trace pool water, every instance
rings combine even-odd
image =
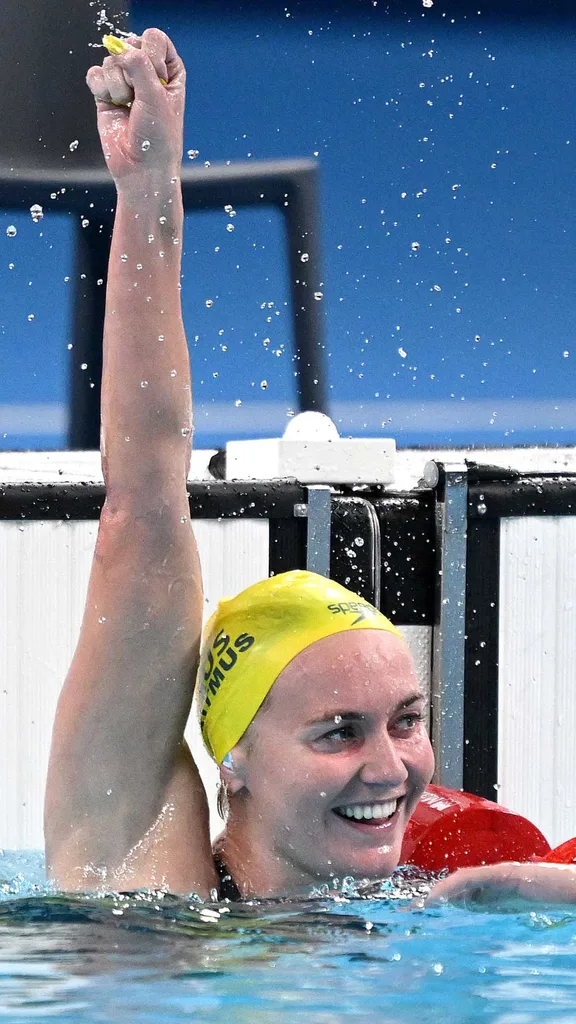
[[[425,890],[420,880],[358,890],[348,883],[338,891],[291,903],[272,902],[223,906],[146,893],[101,898],[59,895],[46,886],[40,854],[0,854],[0,1021],[26,1022],[46,1018],[54,1021],[174,1024],[192,1021],[234,1024],[282,1024],[286,1022],[404,1024],[497,1022],[501,1024],[576,1022],[576,908],[499,913],[449,907],[421,909],[402,896],[406,889]]]

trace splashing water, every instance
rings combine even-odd
[[[380,882],[359,882],[349,876],[322,886],[298,899],[219,903],[149,891],[95,895],[58,893],[45,878],[40,854],[0,854],[0,1001],[11,1020],[28,1021],[43,1015],[57,1022],[152,1024],[163,1019],[175,1024],[196,1020],[209,1024],[274,1020],[274,1024],[294,1024],[298,1021],[375,1024],[412,1024],[416,1019],[432,1024],[460,1024],[464,1021],[489,1021],[514,1024],[571,1024],[576,997],[576,917],[573,907],[546,913],[487,913],[451,908],[425,909],[420,901],[430,889],[431,879],[407,868]]]

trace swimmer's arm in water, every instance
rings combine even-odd
[[[198,552],[190,525],[186,483],[191,451],[191,398],[188,353],[182,320],[179,290],[183,220],[180,180],[186,72],[169,38],[152,28],[123,53],[90,70],[86,79],[97,101],[98,124],[103,150],[118,191],[106,300],[101,443],[106,492],[78,646],[59,701],[54,728],[45,802],[46,863],[58,886],[67,889],[163,887],[174,892],[207,894],[216,881],[210,847],[206,798],[197,769],[183,739],[197,665],[203,602]]]
[[[502,863],[493,865],[460,869],[436,884],[424,904],[428,906],[445,902],[505,909],[530,904],[560,905],[576,903],[576,866],[569,865],[516,863]]]

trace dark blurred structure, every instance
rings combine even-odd
[[[0,34],[0,90],[4,97],[14,96],[14,102],[3,101],[0,117],[2,144],[0,175],[5,181],[38,172],[56,176],[66,173],[103,169],[104,163],[98,137],[94,129],[94,102],[88,89],[79,87],[85,76],[91,46],[98,43],[105,32],[115,29],[127,30],[129,5],[125,0],[107,0],[105,7],[90,0],[63,4],[60,0],[4,0],[2,8],[2,30]],[[101,370],[101,345],[92,344],[95,323],[100,334],[104,313],[105,290],[92,287],[93,274],[87,273],[84,279],[78,278],[74,303],[74,329],[79,351],[90,352],[95,375],[99,381]],[[96,394],[84,395],[89,386],[76,361],[71,364],[71,420],[88,416],[93,419],[99,412],[98,388],[93,388]],[[76,261],[96,270],[105,265],[109,243],[109,233],[83,232],[77,230]],[[84,432],[83,441],[97,436],[97,428]],[[94,49],[94,63],[101,58],[101,49]]]
[[[110,31],[110,26],[123,30],[127,28],[129,4],[124,0],[106,0],[105,4],[83,0],[64,3],[59,0],[3,0],[0,39],[0,89],[3,100],[0,117],[2,147],[0,166],[4,172],[10,168],[76,169],[103,165],[103,161],[98,139],[93,129],[93,101],[88,90],[78,87],[84,79],[90,56],[90,46],[99,42],[103,33]],[[94,64],[102,55],[97,48],[94,52]],[[70,151],[70,144],[78,142],[77,146]],[[105,7],[106,21],[100,15]]]

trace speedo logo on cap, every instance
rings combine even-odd
[[[202,726],[212,703],[212,699],[218,691],[227,674],[232,670],[237,663],[239,656],[247,651],[254,643],[254,637],[246,633],[239,634],[233,642],[224,630],[220,630],[216,636],[206,656],[204,668],[205,698],[201,714]]]
[[[375,608],[366,602],[343,602],[336,604],[331,604],[326,607],[334,614],[353,614],[357,616],[351,624],[352,626],[364,620],[371,618],[379,614]]]

